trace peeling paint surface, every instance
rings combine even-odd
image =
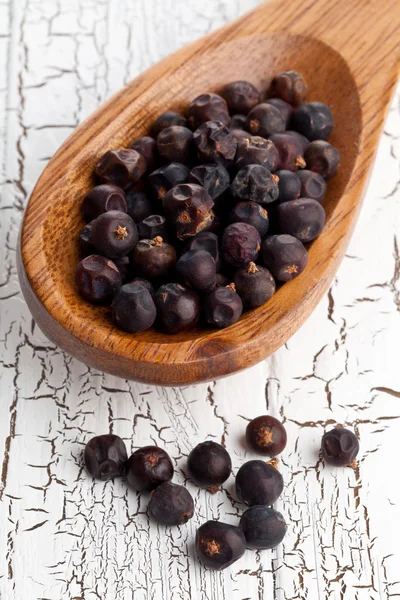
[[[0,411],[0,600],[378,600],[400,598],[400,487],[398,471],[400,428],[400,370],[399,366],[400,312],[400,87],[390,109],[362,213],[346,257],[328,293],[308,321],[288,343],[266,361],[245,372],[208,385],[170,389],[134,384],[89,369],[51,345],[34,324],[19,292],[14,253],[23,210],[37,178],[52,155],[77,124],[127,81],[173,50],[223,24],[256,5],[259,0],[202,0],[167,0],[0,0]],[[256,458],[243,445],[243,432],[249,419],[267,412],[284,420],[289,440],[280,464],[286,487],[277,507],[286,515],[290,527],[284,543],[275,551],[251,552],[222,574],[204,570],[194,558],[193,538],[198,524],[217,517],[236,524],[243,508],[233,500],[233,477],[215,497],[195,487],[185,476],[185,458],[193,446],[208,437],[224,444],[231,454],[235,473],[245,459]],[[96,483],[83,470],[81,451],[90,436],[107,432],[118,433],[131,451],[150,442],[166,448],[175,463],[176,481],[184,482],[196,500],[196,516],[184,527],[172,529],[150,523],[146,514],[147,497],[127,489],[124,481]],[[318,452],[322,432],[338,422],[353,428],[360,437],[361,451],[357,469],[330,469],[321,463]]]

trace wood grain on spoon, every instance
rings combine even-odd
[[[18,267],[22,290],[33,315],[43,332],[60,347],[91,366],[123,377],[156,384],[173,385],[211,380],[247,367],[263,359],[287,340],[309,315],[325,292],[337,269],[352,232],[386,112],[398,73],[400,38],[400,6],[397,0],[306,0],[302,2],[273,2],[264,4],[248,15],[170,56],[141,75],[113,97],[77,129],[52,159],[39,180],[29,202],[21,231]],[[83,196],[93,184],[92,173],[96,161],[108,149],[127,145],[147,131],[152,121],[164,110],[184,111],[189,101],[203,91],[216,91],[231,80],[248,79],[265,90],[273,74],[291,68],[302,71],[310,87],[309,99],[323,101],[331,106],[335,117],[335,128],[330,140],[341,152],[340,172],[329,182],[326,199],[327,223],[322,235],[310,247],[308,268],[300,277],[284,285],[267,305],[245,314],[237,324],[223,331],[198,330],[184,335],[168,336],[153,330],[136,335],[125,334],[113,327],[107,309],[90,305],[77,296],[73,276],[78,257],[77,234],[83,225],[80,208]]]

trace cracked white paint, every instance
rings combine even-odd
[[[15,265],[15,251],[22,210],[36,180],[48,160],[74,127],[125,82],[165,55],[256,5],[258,0],[98,0],[0,0],[0,141],[1,145],[0,264],[0,451],[2,455],[0,498],[0,600],[57,600],[61,599],[142,600],[378,600],[400,597],[400,488],[398,470],[400,427],[399,311],[400,307],[400,136],[399,89],[389,114],[363,211],[347,255],[328,294],[301,330],[271,358],[246,372],[206,386],[166,389],[130,383],[89,370],[47,342],[33,322],[19,291]],[[185,481],[185,457],[194,445],[207,437],[226,443],[236,469],[250,454],[241,443],[247,419],[267,411],[284,419],[289,441],[280,466],[287,486],[278,506],[287,517],[290,531],[278,551],[250,552],[223,574],[206,571],[194,560],[193,543],[196,526],[208,518],[220,518],[235,523],[243,509],[233,499],[233,477],[215,497],[186,483],[196,500],[196,515],[187,526],[169,530],[148,522],[145,497],[128,490],[124,482],[102,484],[91,480],[82,469],[81,450],[91,435],[112,431],[122,436],[130,449],[152,442],[167,448],[175,463],[177,481]],[[339,421],[355,428],[362,442],[358,471],[329,469],[319,462],[318,447],[324,428]]]

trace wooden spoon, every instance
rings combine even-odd
[[[400,42],[400,0],[303,0],[272,2],[262,5],[242,18],[186,47],[152,67],[115,95],[89,118],[70,136],[45,169],[30,198],[21,230],[18,269],[22,291],[35,320],[48,338],[66,351],[92,367],[126,378],[160,385],[178,385],[211,380],[250,366],[263,359],[284,343],[307,318],[327,289],[342,259],[356,220],[385,115],[397,77]],[[304,73],[310,89],[309,100],[320,100],[332,106],[336,126],[330,140],[341,151],[340,171],[329,183],[325,203],[327,221],[323,233],[310,247],[308,268],[300,277],[284,285],[269,303],[243,315],[238,323],[224,330],[198,330],[183,335],[169,336],[152,330],[136,335],[126,334],[112,325],[108,309],[90,305],[79,297],[74,286],[74,272],[78,259],[77,234],[83,226],[80,208],[83,196],[92,185],[92,171],[99,157],[110,148],[127,146],[136,138],[146,133],[153,120],[167,109],[183,112],[189,101],[204,91],[216,91],[232,80],[247,79],[265,90],[272,75],[288,68]]]

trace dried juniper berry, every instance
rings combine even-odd
[[[280,230],[282,233],[292,235],[304,243],[309,242],[317,238],[320,234],[325,223],[325,211],[321,204],[315,200],[304,198],[300,198],[289,202],[283,203],[279,205],[277,211]]]
[[[237,143],[229,129],[218,121],[207,121],[197,128],[193,135],[194,142],[197,148],[198,154],[200,161],[208,163],[213,162],[222,164],[225,166],[229,166],[233,164],[237,148]]]
[[[110,302],[115,295],[120,289],[122,282],[121,276],[117,267],[112,261],[103,256],[94,255],[90,255],[79,262],[75,271],[75,281],[79,294],[86,300],[95,304],[104,304]]]
[[[229,215],[229,223],[241,222],[249,224],[256,228],[262,238],[265,236],[269,228],[269,221],[268,212],[258,203],[248,201],[246,202],[240,202],[234,206]]]
[[[152,171],[155,167],[158,160],[157,143],[155,139],[149,136],[144,136],[139,138],[132,143],[130,148],[138,152],[145,158],[148,172]]]
[[[302,197],[308,198],[316,200],[321,203],[324,198],[326,193],[326,183],[323,177],[316,172],[305,169],[297,172],[301,184],[300,195]]]
[[[246,441],[250,448],[256,452],[267,456],[274,457],[281,453],[286,446],[287,440],[287,436],[286,431],[282,423],[277,419],[268,415],[263,415],[249,421],[246,430]]]
[[[217,269],[218,269],[220,264],[219,253],[219,240],[217,235],[208,231],[204,231],[206,232],[201,232],[195,236],[189,239],[189,241],[186,246],[186,251],[195,250],[204,250],[211,254],[215,262]]]
[[[123,212],[127,212],[127,205],[124,191],[120,188],[114,185],[108,184],[104,184],[92,188],[86,195],[83,201],[83,213],[86,220],[91,221],[103,213],[113,210],[117,210]]]
[[[261,505],[248,508],[241,517],[240,526],[245,536],[246,542],[246,546],[251,549],[259,550],[275,548],[281,543],[287,531],[287,525],[282,514],[270,507]]]
[[[130,333],[136,333],[147,330],[153,325],[156,318],[156,308],[152,296],[145,286],[139,283],[129,283],[122,286],[120,290],[113,300],[112,305],[112,318],[115,324],[121,329]]]
[[[231,185],[231,192],[233,197],[237,200],[247,200],[265,205],[277,200],[279,195],[278,178],[274,175],[266,168],[260,165],[251,164],[241,169],[236,176]]]
[[[304,155],[307,167],[310,170],[318,173],[325,179],[329,179],[336,174],[340,161],[340,153],[334,146],[323,140],[317,140],[310,143],[307,148]]]
[[[359,441],[353,432],[342,427],[337,427],[325,433],[322,439],[321,448],[322,457],[326,463],[336,466],[351,466],[359,451]]]
[[[245,139],[248,139],[253,136],[247,131],[243,129],[237,128],[232,128],[230,131],[235,141],[239,143],[241,141]]]
[[[255,227],[246,223],[234,223],[225,228],[222,238],[221,249],[223,260],[230,265],[238,268],[246,265],[250,262],[256,260],[260,249],[261,238],[259,233]]]
[[[244,307],[249,309],[259,307],[272,298],[276,289],[275,281],[268,269],[250,262],[248,266],[238,269],[234,276],[234,282],[237,292],[241,298]]]
[[[117,259],[113,259],[114,264],[117,266],[118,270],[120,273],[122,281],[123,284],[127,282],[130,278],[130,270],[131,272],[130,265],[130,261],[128,255]]]
[[[226,168],[222,164],[214,163],[196,166],[192,169],[189,176],[189,183],[194,183],[203,187],[211,197],[214,200],[220,196],[229,188],[230,182],[230,177]]]
[[[295,278],[302,273],[307,265],[308,259],[308,253],[301,241],[290,235],[275,235],[265,239],[262,244],[261,251],[261,256],[264,263],[276,279],[280,281],[288,281]]]
[[[161,131],[172,126],[176,126],[187,127],[188,123],[185,117],[178,113],[173,111],[168,111],[161,114],[155,121],[152,127],[152,136],[157,137]]]
[[[289,123],[294,110],[293,106],[291,104],[280,98],[271,98],[264,100],[264,103],[270,104],[274,106],[278,109],[285,121],[286,127],[287,127]]]
[[[228,107],[225,100],[217,94],[213,93],[204,93],[195,98],[190,104],[187,111],[188,122],[192,130],[196,130],[203,123],[210,121],[217,121],[222,123],[223,125],[228,126],[230,121]]]
[[[148,492],[153,490],[161,484],[172,480],[174,472],[172,461],[166,451],[156,446],[145,446],[135,451],[128,460],[126,467],[126,474],[128,482],[134,489],[143,492]]]
[[[94,247],[90,242],[90,237],[92,226],[92,221],[91,223],[86,224],[84,228],[80,231],[78,239],[80,256],[83,258],[96,253],[96,249]]]
[[[246,115],[242,114],[236,114],[231,117],[230,125],[229,123],[229,129],[232,131],[237,129],[240,130],[244,130],[245,124],[247,117]]]
[[[155,295],[155,301],[157,309],[157,315],[160,326],[165,333],[174,334],[191,330],[197,325],[200,315],[200,300],[198,294],[194,291],[182,285],[175,283],[170,283],[161,286],[157,291]]]
[[[189,175],[189,171],[188,167],[180,163],[171,163],[171,164],[161,167],[148,175],[148,183],[152,194],[155,199],[159,201],[162,201],[169,190],[176,186],[187,182]]]
[[[246,123],[246,128],[252,135],[266,138],[275,133],[282,132],[285,130],[286,124],[281,112],[274,106],[271,104],[263,103],[256,106],[248,115]]]
[[[167,222],[165,217],[161,215],[152,214],[146,218],[138,224],[139,239],[153,239],[158,236],[162,237],[165,242],[168,238],[168,233]]]
[[[149,196],[143,192],[135,192],[131,191],[126,194],[127,211],[129,215],[136,223],[140,223],[144,219],[151,215],[154,211],[154,207],[153,202]]]
[[[228,452],[222,445],[212,441],[207,441],[197,445],[190,453],[188,457],[187,464],[190,477],[198,486],[205,487],[212,493],[216,493],[221,485],[228,479],[231,473],[232,467],[231,459]]]
[[[154,287],[151,282],[143,278],[137,277],[136,277],[130,282],[135,284],[139,284],[146,288],[149,292],[153,299],[155,295],[155,291]]]
[[[132,219],[128,214],[117,211],[110,211],[102,214],[93,221],[90,237],[90,241],[99,253],[110,258],[119,258],[126,255],[133,250],[137,243],[138,239],[138,233],[136,225]]]
[[[317,140],[326,140],[332,132],[334,124],[333,116],[329,107],[325,104],[321,102],[310,102],[301,105],[294,113],[291,120],[291,124],[292,128],[308,138],[310,141]]]
[[[177,237],[181,240],[195,235],[206,228],[211,225],[214,215],[212,209],[214,202],[206,190],[202,187],[196,184],[181,184],[171,189],[164,198],[163,203],[163,208],[166,215],[170,222],[175,228]]]
[[[237,474],[235,487],[237,497],[240,501],[249,506],[262,505],[271,505],[275,503],[280,496],[283,490],[283,480],[282,476],[277,469],[261,460],[252,460],[243,464],[240,468]]]
[[[149,513],[153,519],[162,524],[171,526],[182,525],[192,518],[194,511],[194,504],[193,499],[189,492],[182,486],[169,482],[165,482],[158,485],[152,493],[148,507]]]
[[[308,87],[302,75],[294,70],[290,70],[279,73],[275,76],[272,81],[268,91],[268,96],[281,98],[287,102],[295,106],[303,103],[304,102],[308,92]]]
[[[97,164],[95,170],[96,175],[101,183],[112,184],[121,188],[126,188],[131,183],[137,183],[146,171],[147,167],[146,161],[142,154],[132,149],[127,149],[121,148],[114,150],[110,150],[103,155]]]
[[[185,285],[200,291],[210,288],[216,279],[216,264],[214,259],[210,253],[205,250],[190,250],[184,253],[177,262],[176,267],[176,271],[179,278]]]
[[[300,175],[298,175],[304,171],[299,171],[295,172],[286,170],[281,170],[276,172],[276,174],[279,179],[278,183],[279,193],[279,202],[285,202],[293,200],[301,196],[301,184]]]
[[[242,557],[245,552],[246,546],[245,536],[242,529],[238,527],[217,521],[208,521],[199,527],[196,533],[196,550],[198,557],[203,564],[209,568],[217,570],[222,570],[228,567]]]
[[[277,149],[278,153],[277,170],[283,170],[296,171],[300,168],[304,168],[306,165],[304,157],[304,152],[303,145],[299,139],[287,132],[283,133],[279,133],[272,135],[270,139]]]
[[[158,152],[161,158],[168,162],[187,163],[192,159],[193,143],[193,134],[191,130],[186,127],[176,126],[171,126],[161,131],[157,138],[157,144]]]
[[[256,105],[260,103],[260,94],[258,90],[254,85],[247,81],[235,81],[225,86],[221,92],[221,96],[225,99],[231,114],[240,113],[247,115]]]
[[[112,434],[105,434],[93,438],[86,444],[84,452],[84,462],[89,473],[94,477],[103,481],[106,481],[122,475],[124,472],[127,459],[127,454],[125,445],[123,441],[119,436]]]
[[[290,136],[295,139],[301,149],[302,152],[304,153],[306,149],[310,143],[310,140],[299,132],[292,130],[287,130],[286,129],[285,134]]]
[[[165,278],[172,273],[176,263],[177,258],[175,248],[170,244],[164,242],[162,237],[157,236],[153,239],[143,239],[138,242],[131,256],[131,264],[133,272],[137,275],[146,279],[154,279]]]
[[[220,328],[228,327],[238,321],[243,311],[243,304],[241,299],[235,290],[234,284],[231,284],[226,287],[218,287],[211,291],[206,297],[204,301],[204,310],[206,322],[211,325]]]
[[[240,169],[246,166],[255,164],[264,166],[271,171],[275,171],[278,165],[279,155],[278,151],[272,141],[256,136],[252,136],[238,141],[235,163],[237,169]]]

